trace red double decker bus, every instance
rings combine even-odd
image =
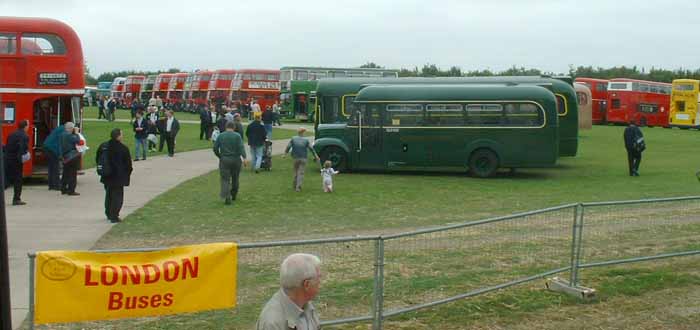
[[[230,104],[230,98],[232,81],[237,70],[221,69],[223,70],[216,70],[211,76],[210,82],[207,87],[208,92],[207,96],[207,100],[213,104],[218,105]]]
[[[280,70],[250,69],[244,69],[236,72],[231,87],[231,93],[230,100],[235,104],[249,103],[254,99],[264,110],[267,106],[271,106],[277,101],[279,101],[280,89]]]
[[[204,70],[205,71],[199,71],[192,74],[187,94],[187,101],[193,109],[198,109],[202,107],[207,105],[207,99],[208,87],[212,76],[212,72]]]
[[[609,80],[590,78],[585,78],[576,78],[575,82],[584,84],[591,90],[592,98],[592,124],[605,124],[607,121],[607,111],[608,93],[607,91]]]
[[[171,79],[168,88],[168,92],[167,92],[165,101],[172,107],[176,110],[184,109],[184,92],[185,82],[189,74],[190,73],[175,73]]]
[[[114,98],[120,105],[123,101],[124,97],[124,90],[126,79],[127,78],[121,77],[116,77],[113,82],[111,86],[111,97]]]
[[[160,73],[156,78],[152,91],[153,91],[152,96],[154,99],[158,95],[163,101],[165,103],[166,98],[170,82],[174,74],[168,73]]]
[[[144,101],[144,102],[148,102],[151,97],[152,97],[153,89],[155,82],[157,78],[157,75],[150,75],[145,78],[145,79],[142,85],[141,84],[140,99]]]
[[[7,143],[7,136],[16,130],[20,120],[29,120],[29,149],[31,153],[31,160],[23,164],[23,175],[47,174],[47,158],[42,149],[43,142],[53,129],[71,120],[80,128],[82,120],[82,99],[85,89],[83,56],[80,39],[72,28],[57,20],[42,18],[1,17],[0,22],[0,116],[2,122],[2,143]]]
[[[658,126],[669,127],[669,121],[670,97],[672,84],[622,78],[617,78],[609,80],[608,87],[608,102],[607,119],[608,123],[625,124],[634,123],[640,126]]]
[[[124,85],[124,93],[123,102],[126,107],[130,107],[133,101],[140,99],[140,94],[141,88],[146,78],[145,76],[139,75],[131,75],[126,78]]]

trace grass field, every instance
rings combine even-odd
[[[648,148],[641,163],[641,178],[627,176],[626,156],[622,143],[622,127],[598,127],[581,133],[579,157],[561,159],[557,168],[524,170],[490,179],[477,179],[454,173],[342,173],[335,178],[336,193],[323,194],[317,165],[309,165],[303,193],[294,193],[291,188],[291,160],[275,157],[272,172],[255,174],[245,171],[241,178],[241,192],[234,206],[227,207],[217,198],[218,174],[213,173],[185,182],[126,218],[99,241],[97,248],[148,247],[222,241],[246,242],[385,233],[453,223],[574,202],[696,195],[700,187],[694,175],[700,165],[700,155],[693,152],[699,132],[656,128],[644,130]],[[385,329],[695,329],[700,319],[700,263],[696,256],[652,263],[584,271],[584,284],[599,289],[599,300],[586,304],[542,290],[542,281],[393,318],[387,322]],[[570,209],[540,217],[442,235],[396,241],[387,245],[387,306],[400,307],[444,297],[499,280],[507,280],[551,268],[566,261],[570,244]],[[588,238],[594,247],[583,252],[592,260],[607,252],[617,256],[700,248],[700,225],[679,220],[659,230],[657,220],[669,216],[668,207],[622,209],[608,215],[593,213]],[[250,329],[262,304],[276,288],[276,263],[293,248],[272,248],[240,254],[239,305],[238,309],[159,318],[99,323],[99,327],[153,329]],[[304,251],[318,251],[324,257],[324,287],[318,304],[325,318],[367,313],[372,284],[372,243],[303,247]],[[688,204],[674,219],[686,219],[700,210],[696,204]],[[367,324],[338,326],[337,329],[369,329]],[[66,325],[66,329],[93,328],[96,324]],[[615,221],[621,215],[634,215],[624,221]]]
[[[94,152],[101,142],[108,140],[110,132],[114,128],[121,128],[124,135],[123,143],[129,147],[133,158],[135,152],[134,135],[131,124],[127,122],[85,121],[83,125],[83,132],[92,150],[86,156],[83,163],[84,168],[91,168],[95,166],[95,154]],[[204,140],[199,140],[200,127],[199,124],[192,124],[182,123],[180,132],[177,137],[175,151],[180,152],[209,148],[212,146],[212,142]],[[288,139],[297,134],[295,130],[274,127],[273,130],[273,139]],[[149,153],[148,156],[162,155],[167,153],[167,147],[164,146],[163,152],[157,152]],[[123,119],[128,119],[128,115]],[[180,118],[179,114],[175,117]]]

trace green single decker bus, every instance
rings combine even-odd
[[[314,148],[319,154],[322,162],[330,160],[336,168],[344,170],[467,170],[473,175],[479,177],[493,176],[499,168],[528,168],[551,167],[555,165],[559,154],[557,101],[555,95],[545,87],[526,85],[421,84],[417,85],[374,85],[366,86],[353,96],[352,109],[347,121],[343,123],[320,123],[317,127]],[[327,118],[326,108],[321,106],[320,118]]]
[[[570,79],[564,78],[554,78],[546,76],[495,76],[493,77],[457,77],[423,78],[372,79],[367,78],[345,79],[323,79],[319,81],[316,93],[318,100],[316,111],[321,111],[321,116],[316,117],[315,124],[342,123],[346,122],[352,113],[351,109],[355,95],[363,88],[370,85],[389,84],[395,85],[408,84],[441,84],[445,85],[462,84],[466,85],[473,84],[482,84],[506,86],[511,85],[539,86],[549,89],[554,95],[557,101],[557,107],[559,123],[559,156],[566,157],[576,156],[578,147],[578,107],[576,94]]]
[[[345,78],[350,77],[373,78],[398,78],[398,70],[381,69],[371,68],[335,68],[313,67],[284,67],[280,69],[280,99],[282,108],[281,113],[289,118],[294,118],[305,121],[309,120],[313,120],[313,104],[315,104],[315,93],[319,79],[328,78]]]

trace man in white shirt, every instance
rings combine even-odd
[[[161,136],[159,149],[162,150],[163,144],[165,143],[167,144],[168,156],[172,157],[174,156],[175,138],[179,131],[180,127],[179,121],[175,118],[172,110],[168,110],[166,113],[165,125],[161,129]]]

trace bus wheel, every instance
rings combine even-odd
[[[469,171],[471,175],[476,177],[485,178],[493,176],[496,172],[498,168],[498,157],[492,150],[488,149],[479,149],[473,152],[469,160]]]
[[[337,170],[347,170],[347,157],[345,152],[342,148],[335,146],[330,146],[323,149],[321,153],[320,158],[322,165],[327,160],[331,161],[333,168]]]

